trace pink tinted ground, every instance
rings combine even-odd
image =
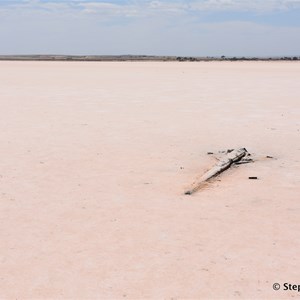
[[[283,62],[138,63],[50,62],[0,62],[0,229],[1,237],[0,260],[0,298],[9,299],[197,298],[287,298],[300,296],[296,291],[272,291],[273,282],[300,284],[300,237],[300,161],[300,64]],[[182,193],[196,178],[215,163],[215,158],[206,152],[245,146],[258,160],[254,163],[231,169],[194,196],[186,196]],[[249,180],[248,176],[257,176],[260,180]],[[266,154],[277,159],[265,159]]]

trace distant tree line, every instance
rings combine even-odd
[[[268,57],[270,58],[256,57],[231,57],[223,56],[219,57],[209,56],[204,57],[182,56],[160,56],[138,55],[90,55],[84,56],[62,55],[0,55],[0,60],[15,60],[50,61],[173,61],[184,62],[188,61],[192,62],[199,61],[281,61],[300,61],[300,56]]]
[[[280,60],[291,61],[295,61],[300,60],[300,55],[298,58],[297,56],[291,57],[286,56],[284,57],[271,57],[267,58],[257,57],[228,57],[224,56],[218,57],[188,57],[184,56],[184,57],[179,56],[175,58],[177,59],[176,60],[181,62],[188,61],[212,61],[210,60],[217,61],[276,61]]]

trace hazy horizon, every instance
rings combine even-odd
[[[144,54],[77,54],[63,53],[65,54],[57,53],[56,54],[50,53],[45,54],[35,53],[25,54],[19,53],[21,54],[0,54],[0,57],[23,57],[40,56],[44,57],[47,56],[51,56],[51,57],[55,56],[60,57],[60,56],[65,57],[116,57],[127,57],[125,56],[134,57],[185,57],[190,58],[188,57],[195,58],[219,58],[223,57],[228,58],[263,58],[261,59],[270,58],[282,58],[286,57],[291,58],[295,57],[299,58],[300,56],[300,55],[294,54],[296,55],[277,55],[269,56],[267,55],[263,56],[235,55],[230,56],[230,55],[226,56],[222,55],[222,56],[218,55],[218,56],[207,55],[203,56],[183,55],[166,55]]]
[[[13,0],[0,2],[0,55],[141,55],[174,56],[215,56],[261,57],[300,56],[300,0],[270,0],[266,1],[216,0],[163,1],[119,0],[112,1],[80,0],[59,1],[55,0]]]

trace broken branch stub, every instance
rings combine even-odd
[[[233,164],[241,160],[248,153],[246,149],[245,148],[241,148],[239,149],[233,150],[227,153],[227,155],[216,164],[213,168],[208,171],[200,178],[198,182],[193,185],[191,189],[187,190],[185,193],[186,195],[190,195],[194,193],[200,189],[204,184],[206,182],[210,179],[216,176],[226,170]]]

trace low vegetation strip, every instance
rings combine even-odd
[[[13,61],[177,61],[181,62],[190,61],[194,62],[195,61],[296,61],[300,60],[300,56],[271,57],[228,57],[224,56],[218,57],[212,57],[208,56],[204,57],[198,57],[194,56],[190,57],[186,56],[159,56],[137,55],[93,55],[82,56],[68,55],[0,55],[0,61],[6,61],[4,60]]]

